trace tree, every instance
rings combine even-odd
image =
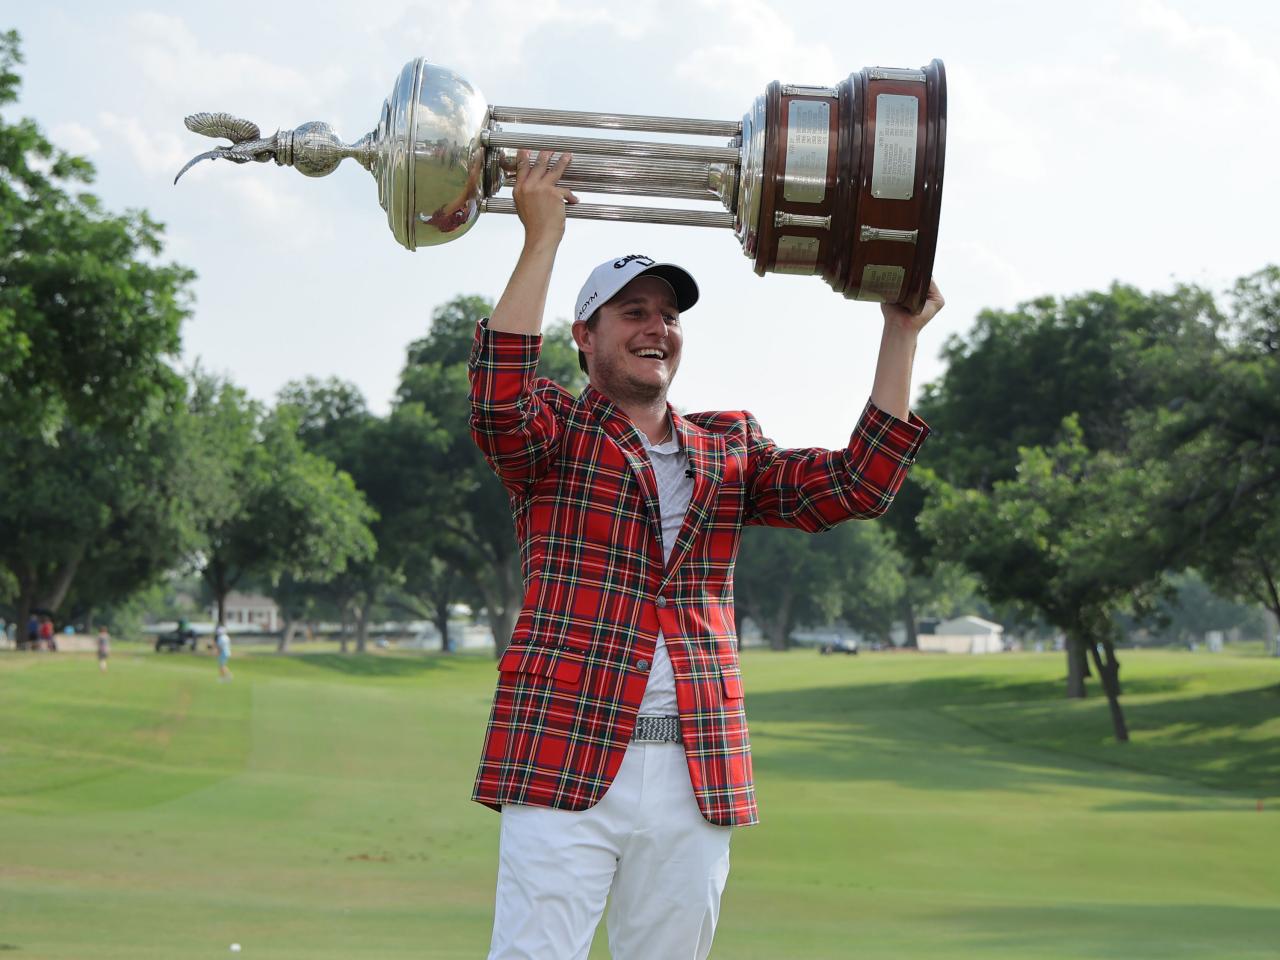
[[[14,424],[0,424],[0,445],[7,453],[0,461],[0,565],[15,588],[13,609],[22,624],[33,609],[81,614],[122,601],[177,564],[190,543],[192,506],[179,474],[185,446],[180,409],[155,405],[149,417],[138,416],[129,434],[64,424],[51,439],[27,434]]]
[[[935,431],[914,472],[914,481],[933,476],[923,495],[906,494],[924,511],[915,517],[889,514],[897,532],[920,521],[933,535],[899,539],[918,565],[958,558],[980,577],[991,599],[1021,600],[1067,631],[1067,695],[1083,696],[1089,658],[1108,628],[1094,617],[1086,622],[1064,621],[1075,605],[1097,613],[1122,606],[1103,581],[1074,570],[1053,553],[1062,543],[1087,544],[1100,522],[1120,530],[1135,516],[1162,533],[1159,551],[1142,539],[1113,541],[1107,562],[1123,558],[1129,565],[1116,573],[1140,602],[1174,560],[1177,543],[1167,535],[1178,523],[1168,504],[1149,495],[1165,481],[1164,466],[1152,460],[1138,467],[1132,453],[1138,412],[1165,407],[1186,388],[1181,370],[1200,365],[1219,346],[1224,320],[1210,294],[1191,285],[1149,295],[1118,283],[1108,290],[1058,300],[1042,298],[1011,312],[983,311],[967,341],[953,338],[943,352],[949,362],[945,376],[927,387],[919,410]],[[1053,513],[1065,500],[1046,505],[1049,514],[1036,513],[1032,491],[1067,494],[1062,477],[1088,482],[1099,498],[1086,516]],[[1002,510],[1032,522],[1051,514],[1064,527],[1052,532],[1032,524],[1019,534],[998,528]],[[1047,559],[1061,574],[1046,580],[1068,592],[1055,598],[1025,573]],[[1134,489],[1129,503],[1112,496],[1127,478],[1149,472],[1150,487]],[[927,502],[932,495],[952,509],[972,513],[944,523],[942,503]],[[966,539],[982,535],[1008,552],[1007,557]],[[1096,604],[1078,595],[1091,581],[1100,594]],[[1107,670],[1115,674],[1114,649],[1104,647]],[[1001,582],[998,569],[1005,568],[1011,579]],[[1104,687],[1119,687],[1103,674]],[[1100,518],[1103,507],[1118,514]]]
[[[325,581],[343,572],[350,561],[372,557],[377,546],[367,526],[375,517],[349,475],[336,469],[331,462],[306,450],[299,439],[297,416],[286,406],[265,417],[236,387],[204,378],[197,383],[192,400],[193,413],[200,420],[204,442],[202,459],[207,470],[203,508],[199,564],[217,603],[219,622],[225,618],[225,600],[231,589],[246,579],[273,582],[286,573],[298,579]]]
[[[1170,596],[1162,602],[1156,611],[1155,620],[1159,630],[1156,638],[1181,643],[1203,640],[1210,631],[1240,630],[1247,636],[1264,636],[1267,628],[1259,605],[1246,605],[1234,602],[1213,591],[1207,581],[1194,570],[1186,570],[1170,577]]]
[[[388,588],[403,582],[394,551],[385,549],[390,510],[395,506],[394,492],[400,483],[393,473],[400,465],[388,455],[386,423],[369,412],[364,398],[356,386],[334,379],[324,381],[312,378],[286,385],[278,397],[278,411],[287,411],[297,425],[297,436],[307,450],[332,462],[338,469],[348,474],[376,514],[369,528],[378,548],[368,557],[354,557],[338,575],[325,575],[319,583],[293,579],[284,582],[272,593],[287,593],[291,610],[301,600],[303,609],[323,605],[324,595],[336,601],[344,626],[342,645],[346,650],[348,611],[356,624],[356,652],[367,650],[368,629],[375,608]],[[288,639],[282,635],[281,648],[285,648]],[[313,595],[307,600],[308,587]]]
[[[0,117],[0,443],[6,454],[0,468],[0,579],[23,618],[33,605],[57,612],[70,600],[83,609],[114,602],[146,583],[182,549],[188,526],[181,489],[174,481],[181,441],[171,421],[181,397],[181,382],[168,363],[178,350],[180,324],[189,312],[191,271],[159,262],[162,228],[141,211],[110,215],[83,186],[93,181],[92,165],[55,148],[30,118],[9,123]],[[17,100],[21,57],[18,34],[0,33],[0,107]]]
[[[417,516],[422,543],[431,549],[417,553],[420,564],[434,557],[446,566],[457,570],[483,599],[499,656],[507,646],[525,591],[508,496],[469,436],[468,380],[466,367],[477,322],[492,313],[492,303],[478,297],[458,297],[435,310],[429,334],[410,345],[392,419],[402,414],[424,427],[428,421],[442,432],[439,446],[421,461],[414,482],[421,508]],[[558,323],[544,329],[539,373],[574,391],[584,385],[568,325]],[[413,582],[415,573],[406,569],[406,577]]]
[[[821,625],[841,617],[857,630],[886,640],[904,585],[898,569],[900,563],[884,530],[873,523],[848,522],[819,534],[774,527],[752,527],[745,530],[734,575],[736,603],[760,626],[773,650],[788,649],[793,631],[801,625]]]
[[[1280,387],[1280,267],[1271,266],[1239,280],[1232,291],[1230,315],[1221,344],[1188,362],[1170,363],[1169,357],[1155,356],[1151,361],[1173,370],[1179,387],[1171,403],[1141,415],[1139,452],[1153,465],[1172,473],[1170,511],[1176,515],[1182,535],[1178,543],[1181,560],[1196,567],[1220,593],[1261,603],[1280,618],[1280,564],[1276,559],[1276,545],[1280,540]]]
[[[1065,419],[1061,440],[1050,447],[1023,448],[1014,479],[997,481],[990,491],[957,488],[927,472],[923,479],[931,498],[921,516],[921,526],[946,554],[960,560],[981,579],[984,593],[995,601],[1015,601],[1032,606],[1068,635],[1068,696],[1083,696],[1088,657],[1101,680],[1111,711],[1117,740],[1129,739],[1120,701],[1119,662],[1115,652],[1116,614],[1152,605],[1160,596],[1171,527],[1147,522],[1151,515],[1140,506],[1145,502],[1162,503],[1167,493],[1159,476],[1119,454],[1089,451],[1075,417]]]
[[[176,391],[179,379],[168,362],[178,354],[180,325],[189,312],[192,272],[180,266],[155,262],[162,252],[162,228],[142,211],[108,214],[94,196],[79,189],[93,180],[93,167],[86,161],[59,150],[45,138],[33,120],[0,121],[0,420],[12,429],[52,439],[65,423],[126,431],[156,403]],[[16,101],[20,84],[16,69],[22,61],[17,33],[0,33],[0,107]]]

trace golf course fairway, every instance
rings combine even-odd
[[[1166,652],[1122,652],[1130,744],[1114,743],[1105,702],[1094,685],[1083,703],[1063,699],[1062,654],[819,656],[800,650],[742,656],[763,824],[736,833],[714,957],[888,960],[1017,960],[1071,958],[1262,960],[1280,957],[1280,659]],[[104,675],[89,654],[0,654],[0,957],[16,960],[190,960],[227,957],[320,960],[484,957],[491,921],[498,815],[468,800],[495,677],[492,659],[476,656],[318,653],[286,656],[237,650],[234,681],[221,684],[207,655],[163,655],[120,643]],[[608,956],[603,928],[590,956]]]

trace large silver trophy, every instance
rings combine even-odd
[[[482,212],[514,213],[514,201],[499,194],[514,183],[518,148],[574,153],[561,184],[580,192],[711,201],[702,209],[582,203],[568,207],[569,217],[732,229],[758,272],[820,275],[846,297],[899,303],[918,311],[929,286],[937,238],[945,151],[946,89],[944,66],[938,59],[921,69],[865,68],[834,88],[771,83],[739,122],[492,106],[460,75],[420,58],[404,65],[375,130],[347,146],[325,122],[310,122],[263,138],[257,125],[224,113],[195,113],[184,121],[191,131],[232,141],[193,158],[180,173],[201,159],[275,162],[314,177],[326,176],[349,156],[373,173],[392,234],[409,251],[453,240],[468,232]],[[719,146],[510,131],[506,125],[545,126],[721,137]]]

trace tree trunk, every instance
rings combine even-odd
[[[1113,643],[1108,638],[1100,642],[1106,653],[1106,661],[1100,656],[1097,643],[1089,643],[1088,648],[1093,660],[1108,701],[1116,739],[1120,742],[1128,742],[1129,738],[1126,721],[1119,700],[1120,691],[1119,678],[1119,663],[1116,658]]]
[[[1263,604],[1268,608],[1275,619],[1276,629],[1274,639],[1273,656],[1280,657],[1280,592],[1269,565],[1264,560],[1260,565],[1264,585],[1266,592]]]
[[[369,620],[372,609],[372,601],[363,599],[356,605],[356,652],[362,654],[367,651],[368,629]]]
[[[226,600],[230,587],[225,566],[215,558],[209,563],[204,572],[204,576],[215,597],[217,612],[217,624],[226,625]]]
[[[1067,658],[1067,698],[1082,699],[1086,697],[1085,678],[1088,674],[1088,667],[1084,640],[1074,632],[1069,632],[1066,637],[1065,650]]]
[[[784,651],[788,649],[789,641],[788,637],[789,633],[786,623],[780,617],[767,622],[767,633],[770,649],[777,651]]]
[[[490,623],[495,639],[495,652],[504,651],[509,646],[517,614],[518,600],[513,604],[508,597],[507,603],[498,609],[497,614],[490,608]]]
[[[449,622],[450,604],[448,598],[438,601],[434,604],[434,614],[433,621],[441,637],[441,652],[446,653],[452,653],[453,649],[449,631]]]
[[[902,612],[906,629],[906,637],[904,643],[905,648],[918,649],[918,637],[914,612],[914,607],[908,590],[903,596],[902,605]]]
[[[62,604],[78,570],[87,548],[87,542],[80,542],[74,546],[59,567],[49,588],[37,601],[38,605],[55,612]]]
[[[31,615],[32,603],[24,592],[20,597],[17,609],[17,632],[15,638],[15,645],[18,650],[28,649],[28,624]]]
[[[28,648],[28,625],[34,605],[34,598],[35,588],[34,575],[29,568],[19,579],[19,594],[17,608],[17,621],[18,635],[15,642],[18,649]]]
[[[791,611],[794,597],[793,590],[788,588],[782,594],[775,617],[770,620],[768,627],[769,642],[771,649],[782,651],[790,649]]]
[[[278,653],[288,653],[294,636],[298,628],[298,622],[295,618],[286,617],[277,650]]]
[[[498,575],[492,581],[487,579],[480,584],[494,637],[495,657],[500,657],[509,644],[519,610],[523,601],[524,587],[517,558],[513,557],[493,568]]]

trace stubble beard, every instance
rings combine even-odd
[[[670,378],[657,383],[635,379],[623,372],[620,364],[615,361],[596,358],[592,360],[592,367],[597,369],[597,376],[602,392],[616,403],[627,405],[647,405],[665,402]]]

